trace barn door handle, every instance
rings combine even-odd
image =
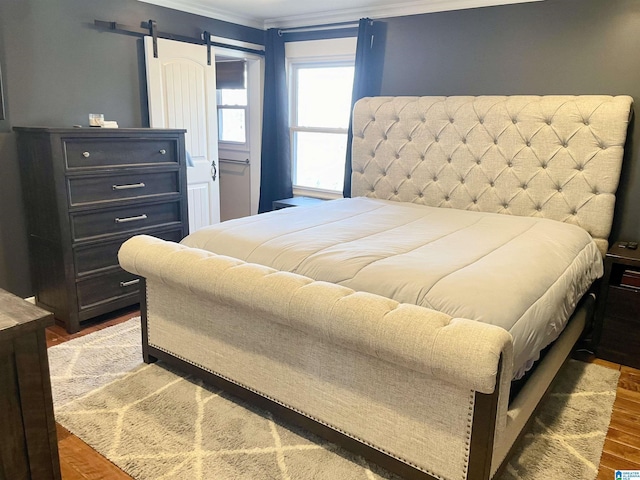
[[[212,180],[215,181],[216,181],[217,175],[217,168],[215,160],[212,160],[211,167],[211,172]]]

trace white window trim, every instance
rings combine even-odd
[[[350,56],[355,59],[355,54],[357,42],[357,37],[347,37],[343,38],[292,42],[285,43],[285,55],[288,61],[302,58],[313,59],[317,59],[323,57],[329,57],[333,58],[340,55]]]
[[[354,65],[355,61],[355,54],[357,42],[357,38],[353,37],[295,42],[289,42],[285,44],[287,75],[288,82],[293,78],[294,72],[297,68],[308,66],[320,66],[324,63],[328,65],[338,65],[342,63]],[[289,83],[290,124],[292,176],[295,179],[295,171],[294,132],[307,132],[348,133],[348,129],[301,127],[297,126],[297,111],[293,107],[297,104],[296,89]],[[294,196],[301,195],[327,199],[342,198],[342,191],[336,191],[293,185]]]
[[[250,139],[251,139],[250,110],[249,102],[250,82],[248,72],[246,72],[246,81],[247,101],[247,105],[226,105],[221,103],[221,97],[220,90],[216,90],[216,107],[218,118],[219,120],[219,113],[220,109],[241,109],[245,111],[245,142],[235,142],[218,139],[219,148],[221,149],[242,152],[250,152],[251,148]],[[244,69],[248,68],[246,65]]]
[[[329,200],[343,198],[343,193],[331,190],[319,189],[308,187],[303,187],[293,186],[293,193],[294,197],[301,196],[311,197]]]

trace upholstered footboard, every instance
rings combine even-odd
[[[507,421],[507,401],[512,369],[512,343],[510,335],[503,329],[478,322],[453,318],[443,313],[326,283],[141,235],[125,242],[120,251],[120,263],[125,269],[147,279],[145,355],[161,357],[175,357],[319,423],[394,460],[386,466],[406,474],[403,464],[438,479],[489,478],[494,432],[499,437]]]

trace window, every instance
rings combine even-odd
[[[289,68],[290,110],[290,121],[292,164],[292,177],[294,190],[323,196],[323,192],[330,196],[342,192],[344,180],[344,170],[354,73],[355,39],[333,39],[309,42],[295,42],[300,45],[292,49],[287,43]],[[335,48],[342,45],[346,48]]]
[[[295,186],[334,191],[341,191],[343,187],[348,125],[354,72],[353,62],[324,62],[317,64],[295,64],[292,69],[292,85],[294,102],[292,106],[291,134],[293,163],[292,178]]]
[[[247,110],[247,89],[242,90],[222,89],[217,91],[218,102],[218,125],[219,141],[238,144],[246,144],[247,138],[246,126]]]
[[[230,145],[243,146],[247,145],[247,114],[248,100],[246,88],[226,88],[217,89],[218,135],[219,141]],[[244,80],[243,85],[246,87],[246,70],[243,62],[233,62],[240,65],[244,72]],[[223,65],[231,65],[232,62],[227,62]]]

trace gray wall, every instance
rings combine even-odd
[[[620,94],[627,94],[636,98],[636,110],[640,112],[640,0],[547,0],[539,2],[386,19],[386,42],[381,95],[387,95]],[[640,240],[640,168],[639,164],[640,132],[632,123],[618,199],[612,239]]]
[[[204,29],[215,35],[260,44],[264,43],[264,31],[184,13],[132,0],[0,0],[0,63],[2,70],[8,119],[0,123],[0,287],[22,296],[31,295],[28,267],[28,256],[15,141],[10,129],[14,126],[70,126],[76,124],[88,125],[88,112],[104,113],[106,119],[116,120],[121,127],[148,127],[148,115],[142,43],[138,37],[99,30],[93,26],[94,18],[138,27],[141,21],[157,20],[159,31],[197,38]]]
[[[640,0],[547,0],[538,2],[387,19],[385,61],[381,94],[386,95],[539,94],[629,94],[640,100]],[[262,31],[183,13],[131,0],[0,0],[0,57],[9,119],[0,123],[0,287],[24,296],[31,294],[28,272],[28,264],[15,143],[10,127],[20,125],[63,125],[86,124],[88,112],[101,112],[124,127],[148,126],[144,65],[140,40],[135,37],[100,31],[91,26],[95,18],[134,26],[147,19],[158,20],[159,30],[196,37],[204,29],[217,35],[261,44],[264,40]],[[613,238],[640,239],[639,207],[640,203],[639,129],[633,128],[620,188]]]

